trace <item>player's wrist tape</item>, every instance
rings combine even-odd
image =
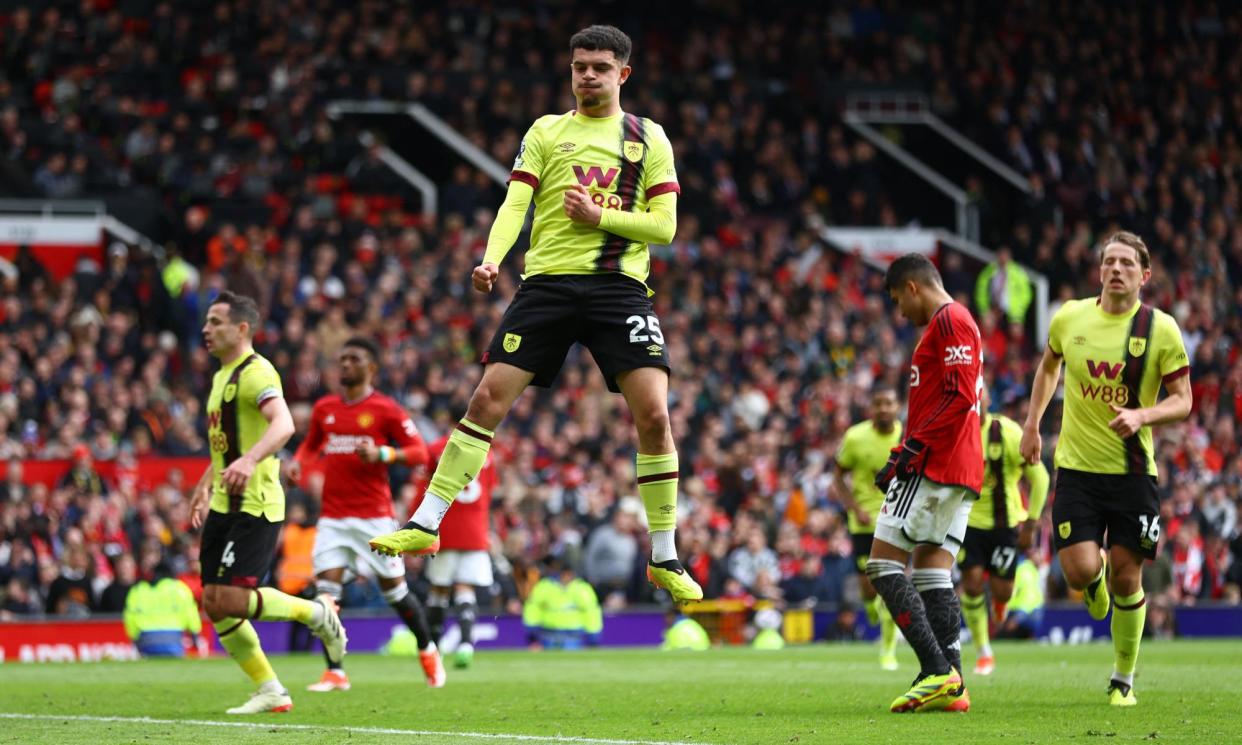
[[[380,462],[385,464],[392,463],[395,459],[395,452],[393,448],[385,445],[386,446],[380,446],[378,450],[378,457]]]

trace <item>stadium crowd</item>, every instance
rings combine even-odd
[[[887,188],[876,150],[851,136],[828,101],[841,86],[923,89],[939,112],[1028,177],[1032,194],[980,192],[980,206],[1013,216],[994,246],[1050,278],[1054,303],[1096,293],[1092,246],[1117,225],[1146,236],[1157,264],[1144,298],[1176,315],[1193,361],[1195,408],[1189,421],[1156,432],[1164,507],[1161,552],[1147,579],[1162,602],[1240,601],[1242,466],[1237,423],[1242,417],[1242,241],[1241,201],[1242,20],[1163,4],[1141,10],[1090,1],[1026,11],[968,2],[940,15],[884,1],[836,12],[771,9],[738,25],[750,3],[662,6],[659,22],[617,18],[637,43],[624,105],[663,124],[675,146],[682,189],[676,240],[653,248],[652,288],[675,368],[670,410],[683,464],[680,551],[710,596],[841,602],[855,596],[842,508],[829,494],[834,451],[846,427],[861,418],[875,381],[899,384],[916,332],[890,307],[877,272],[818,241],[822,225],[904,225],[913,209]],[[324,106],[335,98],[420,100],[504,164],[512,160],[525,127],[540,114],[570,109],[564,39],[588,20],[553,2],[512,13],[488,3],[420,3],[417,10],[331,0],[155,2],[86,0],[31,9],[0,2],[0,139],[6,177],[27,183],[30,195],[67,199],[147,187],[168,216],[166,261],[114,243],[101,267],[85,263],[58,281],[26,251],[0,267],[0,459],[9,463],[0,492],[0,614],[114,612],[122,589],[163,561],[193,583],[197,538],[188,531],[187,490],[199,474],[175,472],[161,485],[125,477],[144,456],[206,454],[202,403],[213,368],[197,329],[207,301],[225,287],[258,297],[266,320],[256,345],[281,371],[302,434],[311,403],[337,384],[332,355],[347,336],[366,333],[383,346],[382,388],[405,404],[430,442],[460,417],[480,373],[477,361],[518,281],[514,260],[490,297],[468,289],[501,192],[480,173],[461,165],[442,189],[439,217],[418,217],[418,200]],[[498,433],[493,555],[501,578],[497,603],[512,606],[537,576],[536,558],[554,553],[573,561],[611,607],[651,599],[641,571],[646,538],[634,497],[632,426],[585,353],[571,355],[555,389],[526,393]],[[1007,281],[977,283],[978,269],[949,252],[942,263],[947,288],[979,313],[994,407],[1021,420],[1036,347],[1019,269],[1006,264],[984,270]],[[57,487],[21,483],[23,460],[70,458],[76,466]],[[418,475],[393,469],[403,518]],[[101,479],[93,461],[117,459],[118,478]],[[314,514],[315,484],[290,490]]]

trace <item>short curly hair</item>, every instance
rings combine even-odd
[[[617,60],[623,65],[627,63],[632,50],[632,42],[629,36],[616,27],[609,25],[592,25],[581,30],[573,35],[570,40],[570,52],[579,49],[591,51],[605,50],[613,52]]]

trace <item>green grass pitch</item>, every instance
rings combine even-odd
[[[307,655],[274,658],[275,668],[294,696],[295,708],[289,714],[231,718],[222,711],[245,700],[251,686],[229,659],[0,666],[0,743],[297,743],[671,743],[946,743],[1213,743],[1242,743],[1242,643],[1232,641],[1144,643],[1136,687],[1140,705],[1126,710],[1107,706],[1104,691],[1113,656],[1107,642],[1081,646],[997,645],[997,672],[988,678],[967,675],[973,704],[970,714],[889,715],[886,705],[912,681],[915,662],[909,649],[902,649],[902,670],[891,674],[877,668],[873,646],[819,644],[773,652],[726,648],[702,653],[663,653],[653,650],[613,650],[561,653],[481,652],[469,671],[450,670],[446,688],[427,690],[415,659],[360,655],[346,658],[353,690],[320,695],[303,690],[321,671],[321,658]]]

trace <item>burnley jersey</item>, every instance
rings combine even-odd
[[[1143,306],[1138,302],[1122,315],[1105,313],[1096,297],[1066,302],[1050,321],[1048,347],[1065,361],[1064,407],[1060,434],[1054,455],[1057,467],[1103,474],[1145,473],[1157,476],[1151,427],[1145,425],[1131,441],[1124,440],[1108,426],[1116,416],[1110,405],[1148,407],[1156,404],[1161,386],[1190,373],[1189,360],[1180,330],[1173,316],[1154,308],[1148,309],[1149,328],[1141,330],[1134,328],[1137,314]],[[1130,390],[1137,392],[1137,401],[1130,400]],[[1132,375],[1136,379],[1133,386],[1127,382]]]
[[[257,463],[242,495],[231,495],[223,482],[222,474],[225,469],[253,447],[266,433],[269,423],[263,413],[264,406],[284,396],[280,375],[269,360],[252,352],[223,365],[214,375],[206,406],[208,433],[213,474],[210,510],[220,513],[243,512],[275,522],[283,521],[285,514],[285,496],[279,475],[279,459],[273,454]]]
[[[978,494],[982,486],[984,468],[980,430],[979,400],[983,384],[981,376],[981,335],[969,311],[959,303],[953,302],[940,307],[933,315],[914,351],[911,367],[906,439],[916,439],[925,445],[923,476],[938,484],[963,486]]]
[[[534,214],[530,245],[525,257],[524,277],[543,274],[562,275],[587,275],[603,273],[622,273],[644,283],[649,273],[650,261],[647,244],[617,236],[594,226],[575,223],[564,212],[563,197],[575,184],[587,188],[593,202],[604,209],[644,212],[650,199],[665,193],[680,193],[671,145],[662,128],[649,119],[622,112],[611,117],[594,118],[574,111],[559,115],[548,115],[537,119],[523,138],[510,178],[533,186]]]
[[[439,530],[441,550],[472,551],[487,551],[490,547],[489,511],[493,490],[498,480],[490,452],[477,477],[473,480],[457,495],[442,521]],[[435,442],[430,449],[430,456],[426,478],[421,480],[413,508],[417,508],[426,494],[427,483],[448,441],[447,436]]]
[[[374,392],[358,401],[350,403],[335,393],[320,399],[313,408],[308,434],[297,454],[300,461],[304,453],[323,458],[324,478],[321,516],[332,518],[356,517],[361,518],[394,517],[393,501],[389,482],[388,463],[366,463],[355,451],[360,444],[389,445],[398,451],[421,442],[413,422],[396,402],[379,392]]]

